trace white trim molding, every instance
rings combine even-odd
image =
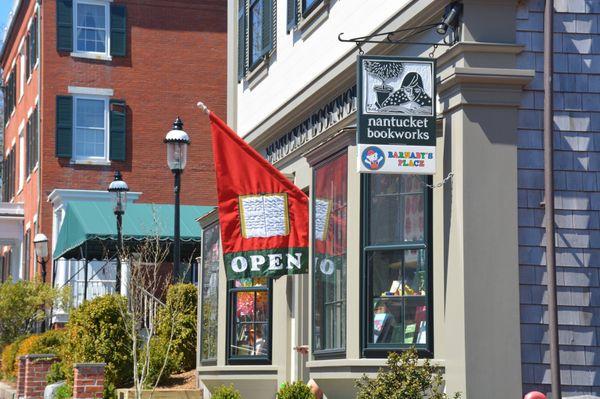
[[[68,86],[68,90],[69,94],[88,95],[106,96],[110,97],[114,96],[114,90],[107,88],[96,88],[86,87],[72,86]]]

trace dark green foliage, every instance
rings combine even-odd
[[[192,284],[176,284],[169,287],[166,300],[166,306],[158,312],[157,338],[165,344],[169,342],[172,334],[172,340],[170,356],[173,360],[173,372],[181,372],[188,371],[194,368],[196,364],[197,324],[197,288]]]
[[[163,383],[167,380],[177,367],[176,360],[173,356],[173,352],[169,348],[168,341],[166,341],[160,337],[154,337],[150,342],[150,362],[147,375],[144,384],[146,388],[152,389],[158,380],[159,383]],[[160,379],[158,378],[160,374]]]
[[[214,399],[242,399],[240,392],[236,390],[232,385],[229,386],[221,386],[216,389],[212,394],[211,398]]]
[[[0,285],[0,348],[13,342],[19,337],[32,333],[36,324],[44,319],[45,315],[44,310],[50,308],[52,305],[64,302],[64,292],[54,289],[51,285],[38,282],[39,281],[22,281],[14,282],[10,279]]]
[[[300,381],[297,381],[293,383],[286,383],[282,386],[277,395],[277,399],[315,399],[315,397],[308,386],[304,382]]]
[[[73,395],[73,391],[72,387],[67,384],[61,386],[56,390],[54,395],[54,399],[67,399],[72,397]]]
[[[394,353],[389,354],[386,368],[380,370],[375,380],[364,376],[355,383],[358,389],[357,399],[446,399],[451,398],[443,392],[444,380],[427,358],[420,365],[416,349],[411,349],[400,354]],[[460,398],[460,393],[455,393],[452,397],[456,399]]]
[[[53,363],[50,367],[50,369],[47,375],[47,380],[48,384],[52,384],[61,381],[65,381],[67,378],[66,374],[64,373],[63,368],[61,363]]]
[[[67,381],[72,385],[72,364],[86,362],[102,362],[106,364],[105,397],[110,397],[116,388],[131,386],[133,378],[132,345],[131,339],[127,332],[127,322],[122,310],[126,308],[126,298],[118,295],[100,296],[85,303],[71,312],[70,319],[67,325],[65,343],[62,351],[63,369],[67,377]]]

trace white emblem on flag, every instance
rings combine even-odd
[[[287,194],[283,193],[281,194],[251,195],[245,196],[240,196],[239,206],[242,234],[244,238],[265,238],[279,236],[285,236],[289,234],[289,223]]]
[[[315,202],[315,239],[322,241],[326,239],[329,223],[329,221],[332,204],[330,200],[317,198]]]

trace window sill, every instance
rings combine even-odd
[[[301,21],[297,24],[296,30],[300,32],[301,38],[304,40],[309,36],[328,18],[329,14],[329,0],[323,0],[319,5],[309,12],[308,16],[303,16]]]
[[[387,363],[387,358],[375,358],[371,359],[367,358],[359,359],[347,359],[312,360],[307,362],[306,367],[310,369],[323,368],[321,369],[329,368],[333,369],[338,368],[349,368],[358,367],[356,368],[369,367],[377,368],[384,367]],[[445,361],[442,359],[429,359],[432,366],[441,368],[445,368]],[[418,359],[417,364],[420,365],[424,364],[425,359]]]
[[[74,58],[79,58],[95,60],[102,61],[112,61],[112,56],[105,54],[96,53],[84,52],[72,52],[71,51],[70,56]]]
[[[247,88],[252,89],[258,85],[268,74],[269,58],[270,60],[271,52],[270,54],[265,55],[262,60],[257,63],[252,70],[248,72],[244,78],[244,82],[246,83]]]
[[[111,161],[103,160],[83,159],[72,159],[70,163],[76,165],[86,165],[105,166],[109,166],[111,165]]]

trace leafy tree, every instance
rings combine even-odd
[[[38,281],[24,281],[12,282],[10,279],[0,285],[0,348],[12,342],[19,337],[25,335],[32,333],[37,323],[43,321],[46,316],[45,310],[52,306],[66,306],[68,294],[67,290],[59,290],[55,289],[48,284],[42,283]]]
[[[443,391],[445,383],[442,377],[430,363],[428,359],[424,360],[422,364],[418,364],[419,360],[417,352],[414,348],[404,352],[400,355],[396,353],[389,353],[386,369],[380,369],[375,379],[369,379],[365,374],[361,379],[356,381],[358,392],[357,399],[447,399],[451,398]],[[452,398],[457,399],[461,397],[460,393],[455,393]]]
[[[311,391],[310,387],[302,381],[297,381],[293,383],[285,383],[280,389],[277,395],[277,399],[315,399],[315,395]]]
[[[401,75],[404,70],[404,64],[397,62],[389,62],[369,61],[365,61],[365,69],[368,73],[382,81],[382,86],[386,86],[386,82]]]

